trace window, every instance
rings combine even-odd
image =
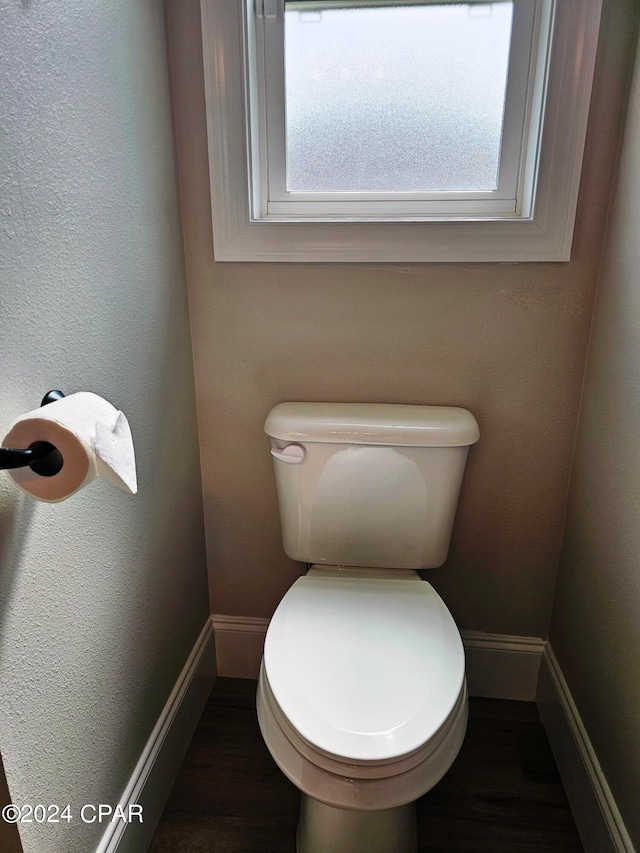
[[[601,0],[295,0],[202,0],[215,257],[219,260],[328,261],[468,261],[569,260],[590,93]]]
[[[546,11],[546,28],[550,3],[504,0],[497,2],[395,2],[391,0],[337,2],[287,1],[273,6],[273,18],[263,14],[257,21],[256,38],[265,62],[254,71],[256,96],[249,106],[256,117],[253,144],[263,154],[254,171],[265,176],[256,193],[254,218],[310,216],[340,219],[345,217],[402,219],[413,216],[517,215],[519,171],[528,100],[528,83],[535,10]]]

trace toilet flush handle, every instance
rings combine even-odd
[[[288,464],[300,464],[304,459],[306,455],[305,447],[299,444],[294,443],[286,445],[283,449],[280,449],[271,448],[271,454],[274,458],[279,460]]]

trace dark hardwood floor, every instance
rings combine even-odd
[[[418,802],[420,850],[426,853],[578,853],[583,850],[535,704],[471,698],[469,723],[465,742],[458,758],[444,779]],[[221,678],[217,680],[150,847],[150,853],[294,853],[299,792],[279,771],[262,741],[255,712],[255,681]]]

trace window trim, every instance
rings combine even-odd
[[[538,136],[539,157],[524,167],[538,180],[535,208],[530,215],[510,219],[474,218],[472,212],[464,219],[442,218],[418,221],[409,217],[403,221],[297,221],[273,221],[252,219],[250,194],[255,205],[259,188],[251,187],[249,161],[259,162],[260,156],[249,132],[244,89],[255,84],[244,68],[254,60],[246,50],[243,26],[252,27],[251,15],[243,22],[243,3],[236,0],[202,0],[203,40],[215,259],[220,261],[329,262],[466,262],[568,261],[570,255],[595,60],[602,0],[555,0],[553,48],[550,57],[545,112],[545,133],[532,129]],[[530,197],[523,204],[534,207]],[[545,97],[539,89],[533,97]]]

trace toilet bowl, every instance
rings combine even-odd
[[[433,787],[449,769],[462,745],[467,723],[468,707],[462,639],[451,615],[434,588],[415,569],[439,566],[446,557],[468,447],[480,436],[474,417],[464,410],[435,407],[353,404],[280,404],[270,414],[264,429],[271,436],[285,552],[312,565],[287,591],[272,617],[266,637],[257,695],[258,720],[266,744],[280,769],[303,793],[297,836],[297,853],[417,853],[415,801]]]
[[[414,572],[367,569],[345,569],[314,566],[290,588],[275,613],[267,634],[257,696],[258,717],[263,737],[278,766],[311,802],[304,802],[298,833],[299,853],[347,850],[409,852],[416,849],[414,801],[441,780],[455,758],[463,741],[467,720],[467,698],[462,641],[453,619],[435,590]]]

